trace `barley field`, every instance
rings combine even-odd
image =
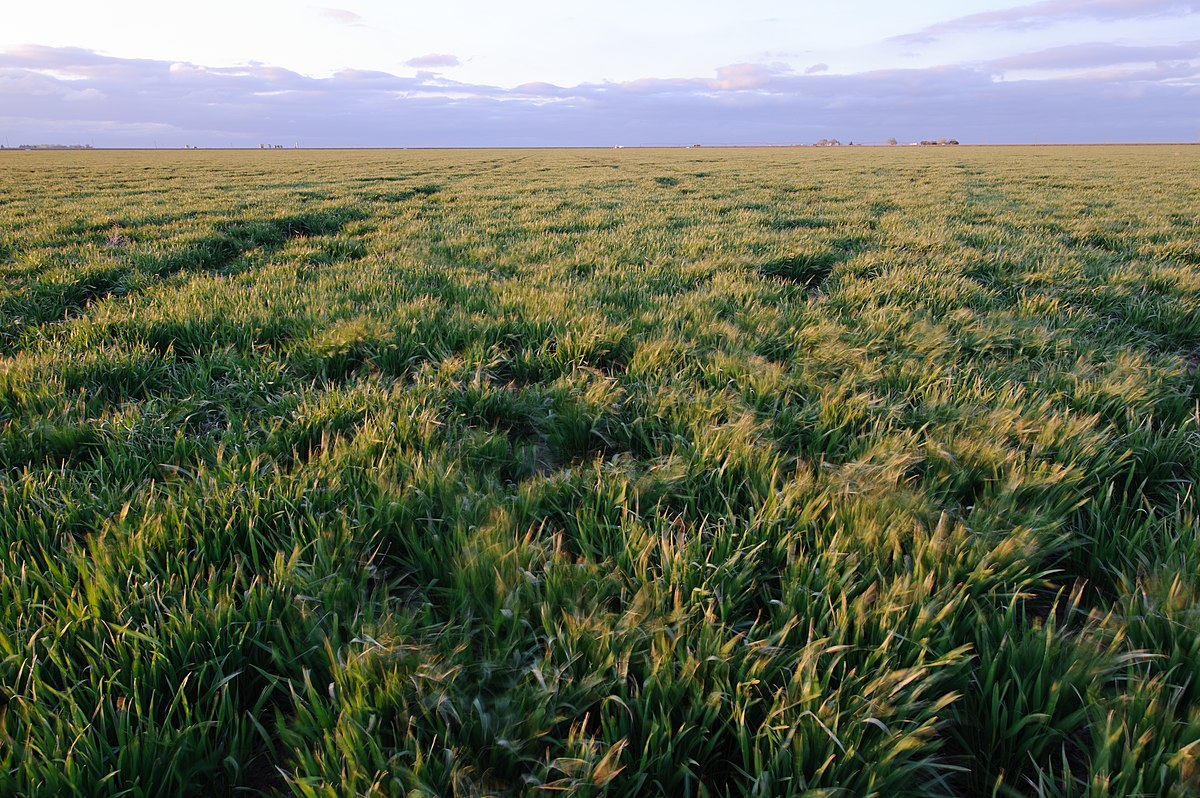
[[[1193,796],[1200,788],[1200,146],[1154,147],[0,153],[0,796]]]

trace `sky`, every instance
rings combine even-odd
[[[689,0],[688,4],[638,0],[400,2],[396,0],[331,0],[328,6],[288,0],[207,0],[199,4],[160,0],[19,3],[0,14],[0,144],[89,144],[99,147],[256,147],[260,144],[312,147],[612,146],[706,144],[806,144],[825,137],[865,144],[950,137],[967,143],[1200,142],[1200,0],[927,0],[907,4],[881,0]]]

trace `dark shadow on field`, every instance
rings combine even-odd
[[[851,236],[833,240],[823,249],[775,258],[759,264],[757,270],[762,276],[776,278],[798,284],[810,292],[815,291],[828,279],[836,265],[847,260],[865,248],[866,240],[860,237]]]
[[[165,253],[133,253],[128,256],[127,265],[96,268],[84,271],[75,279],[63,282],[43,282],[32,280],[25,288],[0,302],[0,352],[14,352],[23,329],[82,316],[90,305],[111,296],[137,292],[132,277],[139,273],[164,279],[181,273],[228,274],[245,265],[238,262],[250,252],[269,256],[294,239],[337,235],[347,223],[367,218],[367,214],[355,208],[343,207],[308,212],[275,218],[234,220],[217,226],[211,233]],[[321,251],[309,259],[311,264],[320,265],[364,257],[366,246],[358,239],[336,240],[325,243]],[[86,231],[113,230],[112,223],[86,225]],[[110,244],[110,248],[122,249],[130,243],[122,236],[120,241]]]
[[[102,454],[105,443],[103,436],[95,424],[87,422],[74,422],[64,421],[54,422],[42,421],[23,429],[7,425],[0,427],[0,471],[32,465],[73,466],[89,463]]]
[[[129,214],[120,216],[74,220],[61,225],[53,233],[43,240],[43,245],[57,247],[66,247],[83,243],[98,245],[110,245],[115,235],[145,227],[176,225],[185,222],[193,222],[199,218],[221,216],[222,212],[216,209],[190,209],[186,211],[155,213],[140,215]]]
[[[769,229],[777,231],[787,231],[799,229],[815,229],[828,228],[834,226],[834,222],[830,220],[816,217],[802,217],[798,218],[779,218],[763,221],[762,225]]]
[[[26,328],[81,315],[90,304],[119,292],[130,272],[123,267],[93,269],[84,272],[72,281],[57,283],[32,282],[23,293],[6,297],[0,304],[0,353],[10,353],[16,349],[22,332]]]
[[[390,203],[398,203],[417,198],[432,196],[442,190],[442,186],[435,184],[425,184],[423,185],[407,187],[399,190],[371,192],[360,194],[361,198],[368,201],[376,201]],[[357,181],[369,184],[373,182],[392,181],[402,178],[374,178]]]
[[[830,275],[834,266],[840,259],[837,253],[832,251],[823,251],[817,253],[793,255],[767,261],[759,266],[759,272],[765,276],[778,278],[799,284],[809,290],[816,290]]]
[[[267,254],[276,251],[292,239],[336,235],[348,222],[365,219],[368,214],[353,208],[338,208],[270,219],[239,220],[218,227],[212,234],[200,239],[184,249],[156,258],[147,259],[146,266],[157,275],[164,276],[185,271],[228,272],[242,255],[258,249]]]
[[[615,230],[620,226],[620,222],[614,218],[595,222],[575,221],[555,223],[546,226],[546,232],[556,234],[583,234]]]
[[[1137,241],[1126,237],[1121,230],[1113,229],[1095,230],[1084,233],[1075,233],[1069,234],[1064,238],[1064,243],[1073,248],[1089,248],[1111,253],[1122,256],[1130,256],[1136,253]]]

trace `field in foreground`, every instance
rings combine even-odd
[[[1194,479],[1200,467],[1200,147],[1139,148],[376,152],[3,153],[0,168],[0,795],[346,795],[1194,795],[1200,788],[1200,540]]]

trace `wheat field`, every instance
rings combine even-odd
[[[418,151],[0,152],[0,794],[7,796],[554,796],[1186,796],[1200,793],[1200,218],[1200,146]]]

